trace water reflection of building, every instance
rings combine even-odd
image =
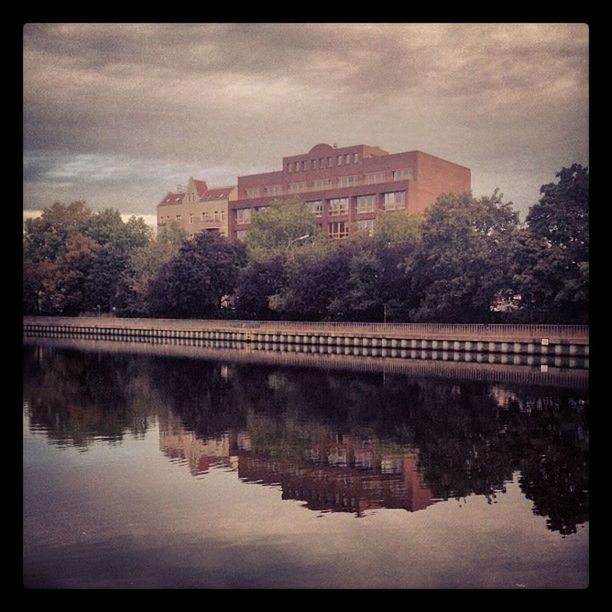
[[[236,470],[243,481],[265,485],[280,485],[283,499],[305,500],[307,508],[320,511],[354,512],[360,515],[369,509],[394,508],[412,511],[421,510],[435,502],[432,492],[424,483],[417,467],[417,452],[411,449],[387,449],[377,440],[354,440],[348,436],[341,436],[321,442],[305,450],[300,457],[273,456],[252,450],[252,440],[246,432],[231,432],[203,440],[173,421],[160,428],[160,448],[169,459],[187,463],[193,475],[205,474],[211,467],[222,466]]]
[[[280,484],[284,499],[306,500],[306,506],[312,510],[354,512],[359,515],[368,509],[383,508],[401,508],[411,511],[421,510],[435,502],[431,491],[423,482],[417,467],[417,454],[414,450],[402,449],[387,450],[370,440],[354,440],[346,435],[332,443],[321,443],[307,451],[307,460],[298,462],[285,459],[240,452],[238,466],[239,477],[248,482],[259,482],[263,484]]]
[[[223,433],[214,438],[204,439],[196,437],[195,433],[185,429],[180,422],[172,417],[160,423],[160,449],[170,460],[187,463],[192,474],[197,475],[207,473],[212,466],[225,466],[230,468],[237,469],[238,457],[231,451],[237,447],[237,434],[231,433]]]

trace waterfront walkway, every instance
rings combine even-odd
[[[551,343],[566,341],[581,345],[589,345],[589,327],[584,325],[560,325],[452,324],[317,322],[176,319],[123,318],[103,316],[97,317],[45,317],[25,316],[24,325],[37,325],[106,330],[121,330],[190,331],[237,332],[279,335],[312,335],[399,338],[397,339],[479,341],[540,342],[544,339]]]

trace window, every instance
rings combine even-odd
[[[404,209],[406,206],[406,194],[403,190],[398,192],[383,193],[384,199],[384,207],[386,211]]]
[[[242,209],[236,209],[236,224],[242,224],[251,223],[252,208],[244,208]]]
[[[266,187],[266,191],[268,195],[279,195],[283,193],[283,185],[271,185]]]
[[[327,158],[328,164],[327,164],[330,169],[333,165],[333,157],[329,157]]]
[[[302,170],[305,171],[307,170],[307,162],[305,159],[302,163]]]
[[[293,170],[293,163],[291,162],[289,162],[287,166],[287,170],[290,174]]]
[[[246,233],[247,230],[239,230],[237,231],[236,232],[236,238],[241,241],[244,240]]]
[[[306,182],[300,182],[296,183],[290,183],[289,186],[289,191],[290,193],[294,193],[298,192],[305,191],[307,187]]]
[[[319,161],[319,166],[320,168],[324,168],[325,162],[325,158],[320,158]]]
[[[182,215],[181,214],[177,214],[176,217],[177,220],[181,220],[182,219]]]
[[[317,159],[313,159],[311,165],[312,169],[317,169],[318,167],[318,161]]]
[[[368,220],[361,220],[356,222],[357,228],[360,230],[365,231],[369,234],[368,235],[372,236],[374,227],[374,222],[373,218]]]
[[[345,157],[345,163],[346,165],[350,164],[351,155],[350,154],[346,154]]]
[[[346,214],[348,213],[349,199],[347,198],[337,198],[329,200],[330,208],[330,215],[334,215],[334,216]]]
[[[195,214],[191,213],[189,215],[189,224],[193,224],[194,222],[194,215]]]
[[[322,180],[317,180],[313,181],[313,189],[316,190],[321,190],[326,189],[331,187],[331,179],[320,179]]]
[[[317,217],[321,217],[323,214],[323,203],[320,199],[316,201],[311,201],[305,202],[306,207],[312,211]]]
[[[353,156],[353,163],[357,163],[359,160],[359,155],[358,153],[354,153]]]
[[[248,198],[252,198],[259,197],[260,195],[260,187],[258,186],[256,187],[247,188],[245,189],[246,197]]]
[[[337,165],[340,166],[343,164],[343,157],[342,155],[338,155],[337,158]]]
[[[329,235],[331,238],[340,239],[347,238],[349,234],[348,223],[346,222],[333,222],[329,224]]]
[[[372,194],[371,195],[357,196],[357,212],[362,213],[375,212],[376,208],[376,195]]]
[[[385,181],[385,173],[383,172],[379,172],[375,173],[365,174],[365,182],[371,184],[376,183],[380,183]]]
[[[412,179],[413,177],[413,169],[411,168],[404,168],[406,169],[401,169],[393,171],[393,180],[399,180]]]
[[[259,213],[267,210],[271,207],[269,206],[261,206],[256,208],[255,207],[255,212]]]
[[[216,221],[220,221],[220,212],[216,210],[215,209],[213,216],[213,220]]]
[[[349,176],[339,177],[338,182],[340,187],[346,187],[356,185],[357,183],[358,176],[356,175],[351,175],[353,176]]]
[[[225,221],[226,217],[225,212],[225,210],[221,210],[220,213],[220,219],[221,221]]]

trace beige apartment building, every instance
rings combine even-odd
[[[171,222],[175,222],[192,236],[201,231],[214,231],[226,237],[228,236],[229,209],[229,201],[235,200],[237,196],[237,188],[233,186],[209,188],[205,180],[200,180],[190,177],[185,189],[179,187],[176,192],[169,192],[157,206],[157,224],[158,230]]]

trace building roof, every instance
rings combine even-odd
[[[233,185],[228,187],[222,187],[211,189],[206,190],[203,194],[200,194],[200,201],[215,200],[228,199],[231,193],[235,188]]]
[[[235,186],[229,186],[210,189],[205,188],[201,189],[202,185],[206,186],[205,181],[198,181],[194,180],[200,201],[204,201],[225,200],[229,198],[231,194],[236,188]],[[181,192],[169,192],[158,205],[170,205],[183,203],[185,193]]]
[[[160,205],[178,204],[182,202],[185,194],[183,193],[175,193],[169,192],[160,203]]]
[[[199,197],[202,197],[202,194],[206,192],[208,188],[207,185],[206,181],[203,180],[193,179],[193,182],[196,189],[196,191]]]

